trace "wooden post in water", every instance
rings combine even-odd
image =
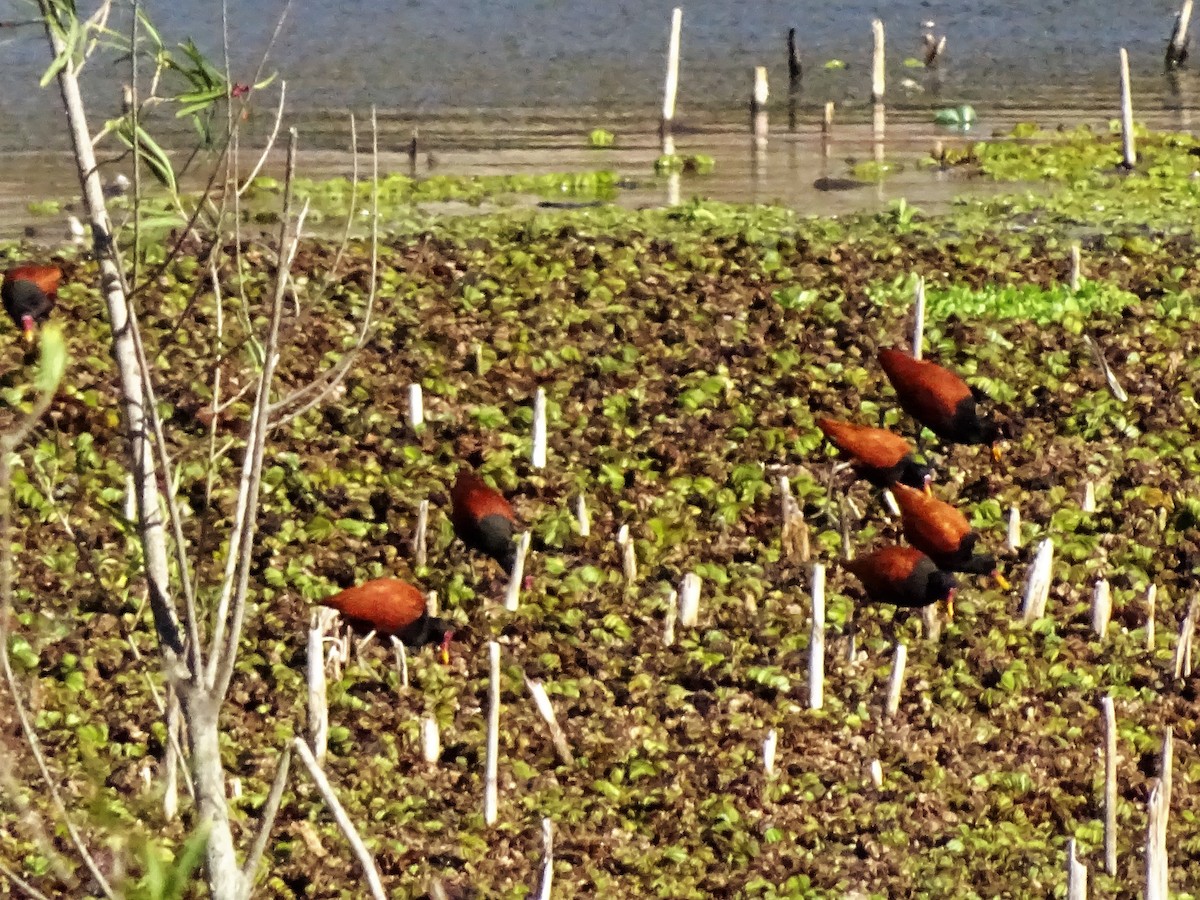
[[[1119,52],[1120,62],[1122,138],[1123,158],[1123,166],[1127,169],[1132,169],[1136,166],[1137,158],[1135,146],[1134,126],[1128,55],[1126,48],[1122,47]]]
[[[1096,582],[1094,587],[1092,605],[1092,628],[1098,638],[1103,639],[1106,635],[1111,615],[1111,595],[1109,582],[1104,578],[1099,578]]]
[[[1009,512],[1006,541],[1008,549],[1012,551],[1018,550],[1022,544],[1020,528],[1021,524],[1021,519],[1019,508],[1014,505]]]
[[[1116,736],[1117,738],[1114,705],[1111,695],[1107,695],[1101,699],[1101,711],[1104,723],[1104,781],[1103,794],[1105,870],[1111,876],[1115,875],[1117,870],[1116,831]]]
[[[546,396],[544,388],[538,387],[535,396],[533,419],[531,462],[534,468],[539,469],[545,468],[547,460],[547,419]]]
[[[423,396],[421,384],[415,383],[409,385],[409,418],[410,426],[415,430],[420,428],[424,423],[424,419]]]
[[[885,717],[889,718],[895,715],[898,711],[907,659],[907,646],[903,643],[898,643],[895,651],[891,673],[889,680],[885,705]]]
[[[877,18],[872,21],[873,42],[872,75],[872,102],[877,105],[884,103],[885,87],[885,33],[884,26],[881,20]]]
[[[1183,0],[1180,10],[1175,17],[1173,29],[1166,49],[1165,60],[1165,65],[1168,70],[1179,68],[1187,58],[1189,49],[1188,32],[1193,6],[1193,0]]]
[[[1157,596],[1157,588],[1156,584],[1152,584],[1148,587],[1145,604],[1146,606],[1145,649],[1148,651],[1154,651],[1156,642],[1155,625],[1156,602]]]
[[[802,77],[802,66],[796,40],[796,29],[793,27],[788,30],[787,40],[788,58],[789,89],[792,93],[797,90]],[[1188,0],[1189,7],[1192,0]]]
[[[429,502],[427,499],[420,501],[414,539],[414,564],[419,568],[427,565],[427,535]]]
[[[679,79],[680,50],[682,17],[682,8],[673,8],[668,49],[667,70],[666,75],[660,132],[663,155],[673,155],[675,151],[672,131],[675,113]]]
[[[767,102],[769,98],[769,89],[767,71],[766,66],[757,66],[754,70],[753,88],[750,103],[752,122],[752,132],[755,150],[759,152],[765,150],[769,126],[767,108]]]
[[[1048,537],[1040,544],[1034,560],[1030,567],[1026,583],[1023,607],[1023,621],[1029,624],[1044,616],[1050,588],[1053,557],[1053,543]]]
[[[824,106],[822,125],[822,131],[823,135],[830,136],[832,132],[835,108],[835,101],[827,101]]]
[[[1081,247],[1078,241],[1072,243],[1070,251],[1070,260],[1071,264],[1069,280],[1070,290],[1074,293],[1078,292],[1081,280]]]
[[[766,737],[763,742],[763,761],[764,771],[767,776],[773,775],[775,771],[775,763],[777,747],[777,733],[776,729],[770,729]]]
[[[702,584],[699,576],[694,573],[690,572],[684,575],[678,591],[679,601],[679,608],[678,621],[680,626],[686,628],[694,628],[698,621],[699,604]]]
[[[421,720],[420,732],[423,760],[429,764],[435,764],[439,761],[441,753],[440,740],[440,730],[436,718],[428,716]]]
[[[822,563],[815,563],[812,568],[811,588],[812,610],[809,669],[809,691],[810,709],[821,709],[823,705],[823,695],[825,659],[825,567]]]

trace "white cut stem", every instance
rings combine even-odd
[[[1101,699],[1101,711],[1104,723],[1104,786],[1103,790],[1105,871],[1112,877],[1117,871],[1116,828],[1116,800],[1117,796],[1116,781],[1117,749],[1117,736],[1114,705],[1111,695],[1107,695]]]
[[[570,766],[574,764],[574,756],[564,731],[559,724],[555,712],[544,687],[540,681],[532,680],[526,677],[526,685],[535,702],[539,713],[548,726],[556,753],[560,761],[565,765]]]
[[[676,102],[679,82],[680,51],[682,19],[682,9],[677,7],[672,10],[672,16],[668,48],[667,67],[662,111],[661,130],[664,143],[663,150],[664,154],[673,153],[673,144],[668,150],[667,141],[671,134],[676,108]]]
[[[531,541],[531,534],[525,531],[519,537],[509,582],[506,591],[504,605],[505,610],[513,611],[517,610],[524,573],[525,564]]]
[[[1174,678],[1178,679],[1189,676],[1191,669],[1191,653],[1196,621],[1198,597],[1193,597],[1181,622],[1178,639],[1174,656]]]
[[[873,19],[872,24],[873,44],[872,83],[872,103],[879,104],[883,103],[885,92],[885,32],[883,22],[879,19]]]
[[[1146,887],[1144,897],[1148,900],[1168,900],[1168,869],[1165,837],[1169,806],[1163,783],[1159,780],[1154,785],[1147,804],[1147,826],[1145,850]]]
[[[429,503],[427,499],[421,501],[418,508],[418,513],[414,539],[414,557],[415,565],[419,568],[427,565],[427,543],[428,521]]]
[[[547,461],[547,411],[545,389],[538,387],[535,397],[533,420],[533,432],[531,462],[534,468],[538,469],[545,468]]]
[[[825,566],[819,562],[812,566],[811,587],[812,613],[809,660],[809,701],[811,709],[822,709],[823,703],[825,660]]]
[[[885,506],[890,514],[897,517],[901,516],[901,511],[893,493],[886,488],[883,492],[883,498]]]
[[[352,821],[339,800],[328,779],[306,743],[299,738],[294,738],[293,745],[326,803],[329,807],[337,824],[351,846],[364,872],[372,897],[376,900],[388,900],[385,892],[373,859],[358,833]]]
[[[424,425],[424,418],[423,393],[420,384],[414,383],[409,385],[408,391],[409,395],[409,423],[412,428],[417,429]]]
[[[1047,537],[1040,545],[1034,560],[1030,567],[1026,583],[1023,606],[1023,622],[1030,623],[1044,617],[1050,589],[1053,558],[1053,542]]]
[[[1109,582],[1105,578],[1101,578],[1096,581],[1093,592],[1092,607],[1092,629],[1099,639],[1105,637],[1111,616],[1111,592]]]
[[[633,541],[626,541],[622,546],[622,565],[623,575],[627,584],[633,584],[637,578],[637,559],[635,547]]]
[[[319,762],[323,761],[326,755],[329,729],[324,644],[325,629],[323,616],[319,612],[315,617],[317,624],[309,629],[307,643],[307,667],[308,741],[315,759]]]
[[[548,818],[542,818],[543,855],[539,885],[535,896],[536,900],[550,900],[552,893],[554,854],[553,849],[553,828],[552,821]]]
[[[1070,259],[1071,265],[1069,279],[1070,290],[1074,293],[1079,291],[1081,280],[1081,248],[1080,243],[1076,242],[1071,244],[1070,253]]]
[[[585,496],[581,493],[576,500],[576,515],[579,531],[581,537],[586,537],[590,536],[590,518],[587,507]]]
[[[1088,874],[1086,866],[1077,859],[1076,842],[1074,838],[1069,838],[1067,846],[1067,900],[1087,900],[1087,888]]]
[[[1019,508],[1014,506],[1010,508],[1008,519],[1007,537],[1006,541],[1008,549],[1014,551],[1019,549],[1022,545],[1021,534],[1021,518]]]
[[[1147,651],[1153,651],[1156,645],[1155,622],[1156,610],[1157,588],[1156,584],[1151,584],[1147,590],[1146,601],[1147,616],[1146,619],[1146,626],[1145,647]]]
[[[489,663],[489,678],[484,797],[484,817],[486,825],[491,826],[496,822],[498,811],[498,771],[500,712],[500,645],[494,641],[488,641]]]
[[[868,769],[869,775],[873,786],[877,789],[882,788],[883,784],[883,771],[881,761],[877,758],[871,760]]]
[[[885,706],[885,714],[889,717],[894,716],[898,710],[903,684],[907,658],[907,648],[905,643],[898,643],[895,651],[891,673],[889,680]]]
[[[918,360],[922,359],[925,318],[926,300],[925,280],[923,276],[918,276],[916,282],[914,304],[914,324],[912,340],[912,352],[913,358]]]
[[[400,680],[401,689],[407,689],[409,686],[409,673],[407,655],[407,649],[403,642],[393,634],[390,638],[393,647],[397,670]]]
[[[1085,483],[1083,499],[1081,503],[1081,511],[1085,513],[1096,513],[1096,508],[1095,489],[1093,481],[1087,480]]]
[[[664,646],[669,647],[673,645],[675,641],[675,636],[678,613],[678,594],[676,590],[671,590],[668,596],[666,609],[664,617],[664,627],[663,640]]]
[[[770,729],[767,734],[763,742],[763,748],[762,752],[764,771],[767,776],[773,775],[775,771],[775,764],[777,748],[778,735],[776,729]]]
[[[1120,65],[1121,100],[1122,142],[1123,164],[1130,169],[1136,165],[1137,157],[1135,146],[1134,124],[1128,55],[1126,48],[1122,47],[1119,51]]]
[[[429,617],[436,617],[439,615],[439,599],[437,591],[429,591],[426,597],[426,612]]]
[[[827,136],[832,133],[835,108],[835,103],[832,101],[827,101],[824,106],[822,125],[822,133]]]
[[[422,749],[422,759],[429,764],[436,764],[440,759],[441,754],[440,739],[440,730],[436,719],[432,716],[427,716],[422,719],[420,732]]]
[[[683,578],[679,590],[679,626],[686,628],[692,628],[696,626],[698,619],[701,584],[699,576],[694,573],[686,573]]]
[[[765,107],[769,98],[768,69],[764,66],[755,66],[753,74],[753,83],[751,103],[753,112],[757,112]]]

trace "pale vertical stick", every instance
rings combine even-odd
[[[1179,11],[1176,15],[1171,36],[1168,43],[1165,58],[1166,67],[1171,70],[1182,64],[1187,55],[1188,33],[1193,7],[1193,0],[1184,0]]]
[[[393,634],[390,638],[393,647],[397,671],[400,678],[401,689],[407,689],[409,686],[409,674],[407,656],[407,649],[403,642]]]
[[[1090,513],[1096,513],[1096,504],[1094,483],[1090,479],[1085,482],[1084,495],[1081,504],[1081,512]]]
[[[533,418],[533,436],[531,462],[534,468],[540,469],[545,467],[547,459],[546,397],[544,389],[540,387],[536,391]]]
[[[777,748],[778,735],[776,729],[770,729],[767,734],[763,742],[763,761],[764,771],[767,776],[773,775],[775,771],[775,763]]]
[[[1096,362],[1105,378],[1110,391],[1120,402],[1128,401],[1128,396],[1115,372],[1108,363],[1098,342],[1088,333],[1085,338]]]
[[[425,763],[436,764],[440,759],[441,754],[440,739],[440,730],[436,719],[432,716],[427,716],[421,720],[421,733],[422,756]]]
[[[1050,588],[1053,557],[1053,542],[1048,538],[1042,541],[1032,564],[1027,578],[1023,606],[1023,622],[1030,623],[1045,616],[1045,610]]]
[[[581,537],[590,537],[590,516],[587,508],[585,496],[581,493],[576,500],[576,515],[579,531]]]
[[[767,70],[766,66],[757,66],[754,70],[754,80],[750,105],[752,121],[752,132],[755,148],[760,151],[765,149],[768,136],[769,124],[767,109],[767,104],[769,93]]]
[[[890,717],[898,712],[906,665],[907,655],[907,648],[905,643],[898,643],[895,651],[892,668],[887,691],[885,707],[885,716]]]
[[[1120,60],[1121,102],[1122,132],[1123,165],[1131,169],[1136,165],[1137,157],[1135,146],[1133,111],[1132,105],[1129,66],[1127,50],[1123,47],[1119,50]]]
[[[682,9],[677,7],[673,9],[668,49],[668,56],[661,124],[662,152],[669,155],[675,153],[672,131],[675,112],[679,80],[680,49],[682,18]]]
[[[427,538],[429,503],[427,499],[421,501],[418,508],[418,513],[414,539],[414,557],[415,565],[419,568],[427,565]]]
[[[1020,528],[1021,528],[1021,516],[1018,508],[1014,505],[1009,512],[1007,534],[1007,545],[1008,549],[1014,551],[1019,549],[1022,544]]]
[[[436,617],[439,615],[439,599],[436,591],[430,591],[426,596],[426,612],[429,617]]]
[[[509,611],[517,610],[524,573],[526,559],[531,543],[531,536],[529,532],[523,532],[518,539],[511,573],[505,596],[504,608]]]
[[[637,573],[637,564],[636,553],[633,543],[630,538],[628,525],[622,525],[618,532],[617,543],[621,550],[623,575],[627,584],[631,585],[636,581]]]
[[[699,605],[701,589],[701,579],[694,573],[686,573],[683,578],[679,590],[679,626],[686,628],[691,628],[696,626],[698,619]]]
[[[421,427],[424,423],[424,413],[422,388],[420,384],[409,384],[409,420],[410,426],[416,429]]]
[[[1151,584],[1148,589],[1145,601],[1147,610],[1146,621],[1146,628],[1145,649],[1148,651],[1154,651],[1156,642],[1155,627],[1156,599],[1157,599],[1157,585]]]
[[[918,360],[922,359],[923,338],[926,301],[925,280],[923,276],[918,276],[916,282],[914,304],[914,325],[912,343],[912,352],[913,358]]]
[[[574,757],[565,733],[557,721],[555,712],[544,687],[540,681],[532,680],[526,677],[525,682],[528,689],[534,700],[540,715],[548,726],[556,753],[563,764],[569,766],[574,764]]]
[[[1160,774],[1162,781],[1164,793],[1164,803],[1168,812],[1172,801],[1173,771],[1173,726],[1168,725],[1165,729],[1160,761]]]
[[[1193,597],[1181,622],[1174,657],[1174,678],[1179,679],[1190,674],[1190,663],[1197,611],[1197,598]]]
[[[327,750],[329,723],[328,724],[327,684],[325,667],[324,638],[328,620],[322,609],[314,614],[307,641],[308,733],[309,744],[318,763],[324,760]]]
[[[901,515],[901,511],[893,493],[886,488],[883,492],[883,498],[885,506],[890,514],[897,517]]]
[[[1070,289],[1073,293],[1078,292],[1081,281],[1081,248],[1079,242],[1075,242],[1071,244],[1070,253],[1070,260],[1071,264],[1069,280]]]
[[[1074,838],[1069,838],[1067,845],[1067,900],[1087,900],[1087,866],[1077,860],[1076,843]]]
[[[553,826],[551,820],[546,816],[542,820],[543,855],[540,881],[535,900],[550,900],[551,896],[553,877],[553,864],[554,860],[553,847]]]
[[[809,690],[810,708],[820,710],[823,706],[823,696],[825,661],[825,626],[826,622],[825,599],[825,566],[819,562],[812,566],[811,588],[812,608],[812,615],[809,662]]]
[[[833,126],[835,107],[834,101],[827,101],[824,106],[822,124],[822,133],[826,135],[831,135]]]
[[[487,736],[486,741],[484,813],[486,826],[494,824],[497,818],[498,806],[498,775],[500,699],[500,645],[494,641],[488,641],[489,661],[489,678]]]
[[[670,647],[674,644],[676,627],[678,612],[678,592],[672,589],[668,596],[666,609],[664,617],[664,627],[663,640],[664,646]]]
[[[1113,700],[1109,694],[1101,699],[1101,710],[1104,722],[1104,838],[1105,870],[1111,876],[1115,875],[1117,870],[1116,829],[1116,766],[1117,762],[1116,749],[1117,733]]]
[[[1105,638],[1111,615],[1111,594],[1109,582],[1104,578],[1099,578],[1094,585],[1092,604],[1092,627],[1098,638]]]
[[[881,788],[883,784],[883,773],[881,761],[877,758],[871,760],[868,768],[869,776],[874,787],[877,789]]]
[[[1147,832],[1145,848],[1146,889],[1144,895],[1147,900],[1168,900],[1165,831],[1167,812],[1163,783],[1159,780],[1154,785],[1147,804]]]
[[[874,42],[872,72],[872,102],[879,105],[884,101],[885,87],[885,36],[884,25],[880,19],[873,19],[872,28]]]
[[[165,763],[166,767],[163,803],[163,813],[166,821],[173,821],[178,811],[178,785],[179,757],[177,752],[181,713],[178,695],[174,689],[167,689],[167,712],[166,719],[167,739],[164,751],[166,755]]]

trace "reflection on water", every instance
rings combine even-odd
[[[958,171],[943,172],[920,165],[938,140],[948,146],[1005,132],[1017,122],[1035,120],[1048,127],[1086,124],[1106,129],[1109,110],[980,110],[980,124],[965,136],[933,125],[924,111],[888,108],[884,124],[866,110],[837,111],[830,136],[823,134],[820,110],[804,109],[791,118],[785,104],[770,109],[768,135],[755,139],[748,122],[677,130],[678,153],[711,155],[717,163],[712,174],[671,180],[653,175],[660,146],[655,122],[629,118],[614,126],[615,146],[592,150],[586,141],[591,122],[577,119],[527,119],[520,128],[485,119],[421,120],[415,174],[497,175],[610,169],[632,185],[620,193],[619,204],[635,207],[658,206],[699,197],[730,202],[779,203],[813,215],[881,210],[900,198],[931,213],[943,208],[959,195],[1011,192],[1015,187],[966,177]],[[32,218],[26,208],[29,197],[58,197],[68,201],[77,193],[77,182],[66,154],[14,154],[0,171],[0,238],[16,237],[32,226],[44,242],[56,242],[64,232],[64,217]],[[351,175],[348,120],[344,117],[316,119],[301,124],[300,174],[314,179]],[[414,121],[393,116],[382,121],[380,171],[408,173],[414,170],[407,151]],[[856,187],[838,183],[852,177],[856,163],[884,159],[898,170],[884,181]],[[1196,110],[1183,106],[1141,116],[1152,128],[1187,128]],[[278,175],[283,153],[274,153],[266,171]],[[369,148],[370,138],[359,125],[360,152]],[[369,172],[369,160],[360,156],[360,172]]]

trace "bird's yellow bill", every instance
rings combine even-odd
[[[1010,582],[998,571],[993,573],[993,577],[998,587],[1004,590],[1009,590],[1011,586]]]
[[[28,327],[23,330],[23,339],[26,345],[32,347],[36,340],[36,328]]]
[[[442,645],[440,649],[440,659],[442,664],[448,666],[450,662],[450,654],[448,645]]]
[[[998,464],[1002,462],[1003,453],[1001,447],[997,444],[993,444],[991,447],[991,452],[994,462]]]
[[[952,592],[946,599],[946,605],[948,621],[953,621],[954,617],[954,597]]]

